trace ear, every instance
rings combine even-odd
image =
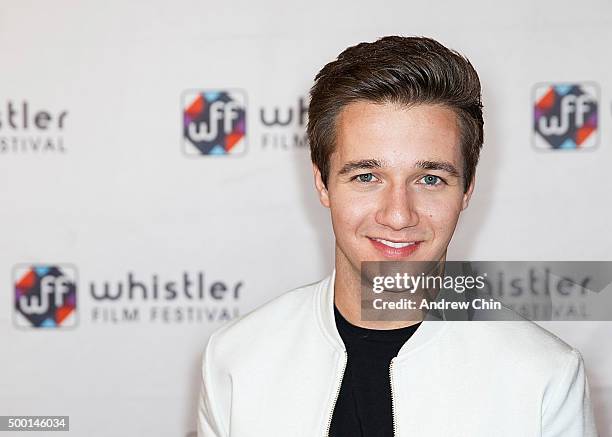
[[[465,210],[468,206],[474,189],[475,183],[475,176],[474,174],[466,192],[464,193],[462,201],[462,208],[460,209]]]
[[[312,166],[315,186],[321,203],[324,207],[328,208],[330,207],[329,194],[327,189],[322,179],[321,173],[318,167],[313,162]]]

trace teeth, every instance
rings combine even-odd
[[[386,240],[375,238],[375,240],[390,247],[395,248],[402,248],[415,244],[414,242],[393,242]]]

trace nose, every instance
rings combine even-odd
[[[415,227],[419,222],[419,215],[416,208],[414,194],[409,192],[408,188],[403,184],[398,184],[394,186],[389,186],[381,195],[380,203],[376,215],[376,221],[380,224],[388,227],[394,230],[398,231],[408,227]]]

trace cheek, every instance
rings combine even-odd
[[[367,208],[362,203],[350,201],[350,199],[342,199],[341,201],[335,200],[331,202],[331,210],[332,220],[336,223],[334,224],[342,229],[351,227],[360,223],[366,214]]]
[[[461,211],[461,199],[448,199],[443,200],[430,198],[422,202],[420,210],[422,219],[423,217],[438,234],[452,233],[454,229]]]
[[[376,206],[375,196],[366,196],[353,193],[334,193],[335,195],[330,196],[330,209],[334,230],[336,235],[343,234],[354,234],[363,224],[367,222]]]

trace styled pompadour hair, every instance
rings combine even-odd
[[[483,142],[483,122],[480,80],[474,68],[467,58],[432,39],[424,37],[387,36],[370,43],[361,43],[346,49],[333,61],[324,66],[315,77],[315,82],[310,91],[307,132],[313,162],[321,172],[323,182],[327,186],[329,175],[330,157],[335,149],[336,121],[343,108],[351,102],[360,101],[398,104],[407,107],[420,104],[438,104],[446,106],[456,113],[460,132],[463,163],[464,193],[467,189],[474,176]]]

